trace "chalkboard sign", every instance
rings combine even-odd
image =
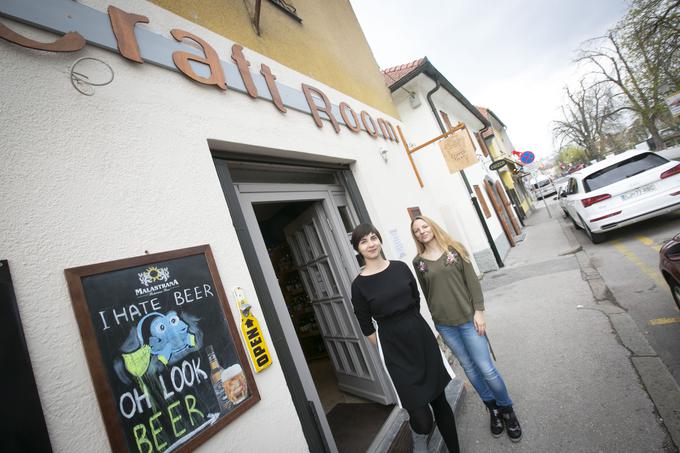
[[[179,451],[191,451],[260,400],[253,376],[228,307],[226,296],[218,275],[210,247],[204,245],[190,248],[68,269],[65,272],[90,371],[113,451],[145,453]]]

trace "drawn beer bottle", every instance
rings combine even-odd
[[[220,407],[220,412],[228,408],[230,404],[224,389],[223,382],[221,376],[223,370],[218,361],[212,345],[208,345],[206,349],[210,366],[211,382]]]

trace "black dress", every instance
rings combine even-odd
[[[352,300],[354,311],[364,335],[368,336],[375,332],[371,318],[376,319],[378,326],[378,335],[385,363],[402,405],[407,410],[414,409],[427,405],[442,393],[451,378],[444,365],[438,344],[430,328],[419,312],[420,300],[418,288],[414,277],[407,265],[400,261],[391,261],[386,269],[376,274],[365,276],[358,275],[352,285]]]

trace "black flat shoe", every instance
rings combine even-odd
[[[501,407],[500,409],[507,433],[511,441],[516,442],[520,441],[522,437],[522,430],[520,424],[516,415],[511,405],[507,407]]]
[[[494,401],[484,401],[484,403],[487,407],[490,417],[490,429],[492,436],[497,438],[501,436],[504,430],[504,425],[501,412],[499,408]]]

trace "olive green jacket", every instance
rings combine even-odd
[[[465,262],[455,250],[450,250],[434,261],[417,256],[413,260],[413,267],[435,323],[445,325],[459,325],[471,321],[475,310],[484,311],[484,301],[481,286],[471,263]]]

